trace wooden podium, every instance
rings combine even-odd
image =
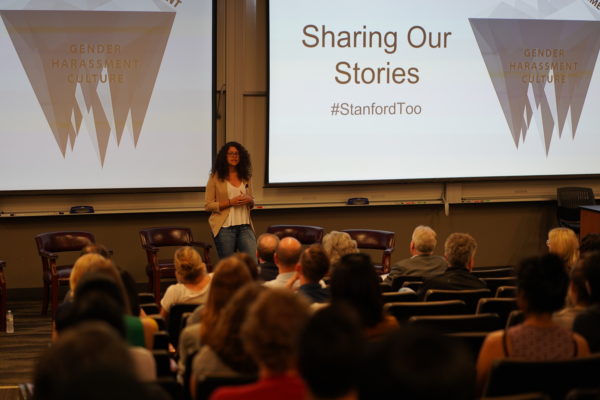
[[[589,233],[600,233],[600,206],[580,206],[580,239],[584,237]]]

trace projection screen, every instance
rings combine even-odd
[[[211,163],[214,118],[213,37],[213,0],[0,0],[0,58],[3,67],[0,76],[0,191],[84,189],[196,188],[205,185]]]
[[[353,0],[307,1],[273,0],[269,2],[269,83],[268,184],[357,181],[454,179],[591,175],[600,174],[598,151],[600,147],[600,68],[597,62],[600,45],[600,2],[593,0],[443,1]]]

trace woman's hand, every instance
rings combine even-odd
[[[229,198],[230,204],[231,206],[235,206],[244,205],[252,202],[253,201],[252,197],[245,195],[239,195],[235,197],[230,199]]]

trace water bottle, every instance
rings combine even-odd
[[[6,333],[14,333],[14,319],[13,314],[11,310],[8,310],[7,314],[6,315]]]

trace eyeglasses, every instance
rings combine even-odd
[[[237,152],[227,152],[227,154],[226,152],[227,156],[239,156],[239,153]]]

